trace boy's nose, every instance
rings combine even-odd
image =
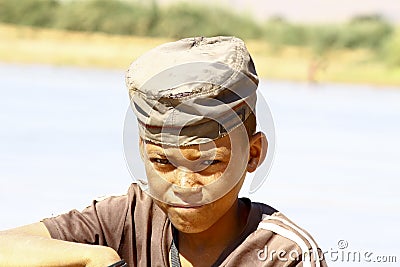
[[[178,168],[176,169],[175,180],[175,184],[181,187],[185,187],[189,188],[194,187],[199,185],[199,184],[196,178],[196,173],[187,169],[183,168]]]

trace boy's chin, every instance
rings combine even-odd
[[[205,231],[211,227],[213,223],[209,221],[207,221],[201,222],[200,220],[196,219],[191,220],[187,218],[186,220],[182,220],[181,218],[177,218],[169,217],[172,224],[179,232],[184,233],[191,234],[195,234],[200,233]]]

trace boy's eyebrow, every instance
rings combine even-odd
[[[199,151],[200,155],[199,159],[204,159],[204,158],[208,159],[213,158],[223,158],[230,155],[230,151],[224,148],[220,148],[220,149],[204,151]],[[147,153],[148,156],[153,156],[168,157],[175,158],[177,155],[173,152],[168,152],[168,150],[163,150],[163,151],[152,149],[150,149]],[[173,150],[176,151],[180,151],[178,150]],[[182,154],[179,155],[183,156]]]
[[[162,152],[158,151],[151,150],[146,153],[147,155],[156,156],[166,157],[166,154]]]
[[[216,151],[210,151],[202,152],[201,157],[202,158],[211,158],[224,157],[230,154],[228,153],[230,152],[223,150],[218,150]]]

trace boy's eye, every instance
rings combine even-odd
[[[157,158],[153,158],[149,160],[151,160],[151,162],[159,164],[166,165],[170,163],[168,159]]]
[[[213,165],[217,164],[221,162],[220,160],[206,160],[201,163],[204,165],[208,165],[206,166]]]

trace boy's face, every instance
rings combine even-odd
[[[234,130],[227,136],[205,144],[186,147],[168,147],[150,143],[141,142],[141,149],[149,184],[150,194],[155,200],[159,207],[166,213],[173,224],[180,231],[190,233],[202,232],[214,224],[230,209],[236,200],[247,171],[255,171],[254,162],[258,163],[261,156],[261,147],[260,134],[254,135],[249,141],[246,135],[243,139],[243,135]],[[206,202],[202,201],[201,197],[208,198]]]

